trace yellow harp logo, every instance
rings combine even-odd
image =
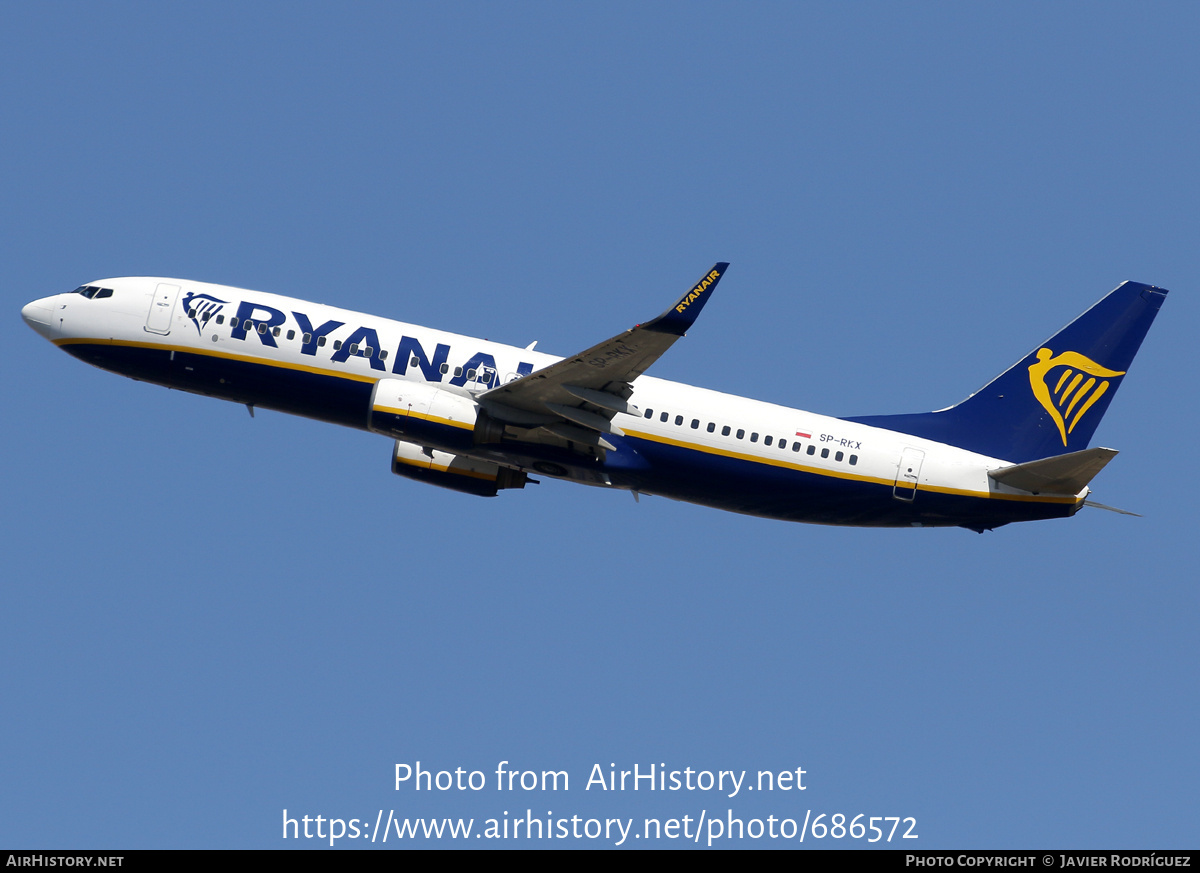
[[[1082,354],[1068,351],[1055,356],[1049,348],[1040,348],[1037,353],[1038,362],[1029,367],[1031,387],[1034,395],[1056,423],[1064,446],[1067,446],[1067,438],[1084,415],[1109,390],[1109,379],[1124,375],[1125,371],[1115,371],[1103,367]]]

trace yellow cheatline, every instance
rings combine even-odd
[[[416,418],[440,424],[469,430],[473,430],[473,425],[469,423],[447,419],[425,413],[415,412],[408,408],[400,408],[376,405],[372,411],[390,413],[400,416]]]
[[[383,377],[350,373],[343,371],[229,353],[223,351],[156,343],[94,338],[54,339],[55,345],[88,344],[114,345],[182,352],[310,373],[363,382],[374,382]],[[650,433],[626,430],[628,435],[677,447],[834,478],[888,486],[894,484],[893,480],[834,470],[830,470],[675,440]],[[994,499],[1057,503],[1074,503],[1076,498],[1005,494],[937,486],[920,485],[918,490],[946,494]],[[388,407],[375,407],[379,410],[473,431],[473,425],[436,416]],[[1080,410],[1071,424],[1072,429],[1086,411],[1109,387],[1105,381]],[[482,474],[453,471],[457,474],[493,478]],[[1105,375],[1123,375],[1123,372],[1105,371]],[[1056,408],[1048,407],[1061,423]],[[1081,356],[1075,356],[1097,367],[1094,363]],[[1075,353],[1064,353],[1059,359]]]
[[[165,344],[95,338],[89,339],[71,338],[52,341],[59,347],[76,344],[87,345],[104,345],[143,348],[192,354],[250,363],[272,367],[335,377],[362,382],[375,382],[382,376],[359,374],[327,368],[295,363],[277,361],[266,358],[234,354],[217,349],[210,349],[186,346],[177,346]]]
[[[449,465],[436,464],[431,462],[425,463],[413,461],[401,458],[396,458],[397,462],[404,465],[413,466],[419,469],[426,469],[452,473],[456,475],[460,475],[490,481],[494,481],[499,477],[486,474],[481,472],[468,470],[450,470]]]
[[[413,412],[407,412],[408,417],[416,418],[436,423],[468,430],[474,430],[474,425],[467,422],[451,420],[423,413]]]
[[[626,435],[705,453],[717,455],[829,477],[887,486],[895,485],[894,480],[874,477],[842,471],[819,468],[691,443],[684,442],[653,434],[626,429]],[[1077,502],[1076,497],[1000,493],[920,484],[916,490],[960,496],[1027,502],[1060,503],[1064,504]]]

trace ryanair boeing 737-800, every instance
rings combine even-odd
[[[402,476],[485,497],[526,485],[530,474],[666,497],[763,517],[824,524],[875,526],[958,526],[981,531],[1018,521],[1071,516],[1088,503],[1089,483],[1117,451],[1087,446],[1168,292],[1127,281],[987,385],[955,406],[931,413],[835,418],[659,379],[644,374],[693,324],[729,266],[719,262],[661,316],[565,358],[267,293],[176,279],[140,277],[101,280],[27,304],[21,314],[36,332],[83,361],[140,380],[240,403],[372,431],[395,440],[391,469]]]

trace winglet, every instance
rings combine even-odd
[[[682,337],[695,321],[722,276],[730,265],[726,262],[719,262],[668,310],[648,323],[641,325],[645,329]]]

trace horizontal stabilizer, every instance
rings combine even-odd
[[[1074,495],[1082,491],[1118,452],[1112,449],[1098,447],[991,470],[988,475],[996,481],[1014,488],[1035,493],[1068,494]]]

